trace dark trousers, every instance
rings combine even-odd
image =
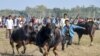
[[[71,45],[72,43],[72,37],[70,36],[63,36],[62,43],[63,44]]]

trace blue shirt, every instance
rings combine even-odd
[[[74,29],[77,28],[83,29],[83,27],[78,26],[71,24],[69,27],[69,33],[70,37],[74,38],[72,37],[74,37]],[[67,30],[68,32],[67,28],[68,30],[68,26],[64,26],[61,31],[61,32],[64,37]]]

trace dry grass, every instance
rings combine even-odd
[[[73,44],[74,45],[72,45],[67,48],[66,49],[65,51],[61,51],[61,46],[57,47],[59,48],[58,53],[59,51],[59,56],[100,56],[100,32],[98,29],[95,34],[94,41],[94,45],[93,46],[89,46],[90,42],[90,40],[89,36],[85,35],[82,37],[81,41],[81,45],[78,45],[74,44],[77,43],[77,39],[78,39],[76,34]],[[3,56],[11,56],[12,52],[11,45],[10,47],[9,40],[5,38],[5,29],[0,29],[0,55]],[[34,45],[27,45],[26,55],[27,54],[28,55],[41,56],[43,55],[38,51],[38,48]],[[53,52],[51,51],[50,50],[49,56],[54,56]],[[17,56],[17,51],[16,54]],[[22,48],[21,49],[22,51]]]

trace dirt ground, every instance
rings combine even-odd
[[[75,36],[74,40],[73,45],[72,45],[65,49],[65,51],[62,51],[61,49],[61,45],[59,45],[58,50],[59,56],[100,56],[100,30],[97,30],[95,33],[94,41],[94,45],[93,46],[89,46],[90,42],[90,39],[88,35],[83,35],[82,39],[81,40],[81,45],[77,45],[76,43],[78,42],[78,38],[76,33]],[[14,56],[12,54],[12,50],[10,44],[9,43],[9,39],[5,38],[5,31],[7,30],[3,29],[0,29],[0,56]],[[22,55],[23,56],[43,56],[39,51],[37,46],[30,44],[32,45],[27,45],[26,48],[27,46],[26,54]],[[49,51],[49,56],[54,56],[53,51],[52,53],[52,48],[50,52]],[[16,52],[16,56],[18,56],[17,52]],[[20,49],[20,50],[21,51],[23,48]],[[16,49],[14,50],[16,51]]]

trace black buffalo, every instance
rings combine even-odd
[[[30,27],[29,25],[25,25],[24,27],[14,30],[11,36],[10,41],[11,47],[12,45],[13,52],[14,54],[14,43],[13,45],[14,42],[17,43],[16,48],[19,54],[18,48],[19,49],[22,45],[24,48],[25,49],[21,52],[24,53],[25,53],[26,48],[25,45],[28,44],[32,43],[37,46],[39,47],[40,52],[44,54],[42,55],[47,56],[50,49],[53,48],[53,53],[54,51],[55,56],[58,56],[58,53],[56,51],[59,44],[62,40],[61,38],[60,29],[58,28],[52,29],[52,25],[49,23],[45,26],[44,26],[37,32],[34,31],[34,28]],[[43,53],[42,48],[43,48],[45,52]]]
[[[31,44],[35,39],[34,38],[36,37],[36,33],[33,29],[32,26],[26,25],[25,25],[21,28],[15,29],[12,33],[10,39],[10,44],[13,50],[13,55],[15,53],[14,50],[14,43],[16,43],[16,48],[19,54],[18,48],[19,49],[22,45],[24,49],[22,52],[24,54],[26,50],[26,46],[24,45],[29,44]],[[32,39],[32,37],[33,37],[33,38]]]
[[[51,24],[49,22],[47,25],[41,28],[37,35],[36,39],[35,43],[36,41],[36,44],[39,48],[41,53],[43,53],[42,48],[44,49],[45,53],[42,55],[47,56],[48,56],[48,53],[51,47],[52,48],[53,46],[53,51],[55,55],[56,56],[58,56],[58,53],[56,52],[58,45],[61,41],[60,29],[59,28],[53,29],[52,28]]]
[[[91,41],[90,45],[94,44],[93,43],[92,44],[94,35],[96,28],[96,27],[93,21],[88,21],[90,22],[80,23],[82,24],[78,23],[77,25],[81,26],[86,28],[86,30],[80,29],[75,29],[75,30],[78,35],[79,39],[78,40],[78,44],[80,44],[80,40],[83,34],[91,36],[90,37]]]

